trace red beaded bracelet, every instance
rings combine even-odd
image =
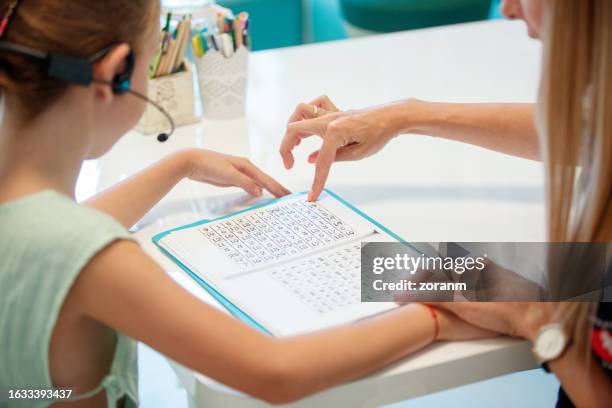
[[[11,19],[11,18],[19,4],[19,0],[13,0],[9,5],[8,9],[2,19],[0,23],[0,38],[3,37]]]
[[[433,340],[434,342],[438,340],[440,327],[439,328],[439,323],[438,316],[436,310],[433,306],[429,305],[427,305],[432,315],[434,322],[434,333]]]

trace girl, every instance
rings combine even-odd
[[[316,199],[325,184],[332,162],[362,159],[379,151],[396,136],[407,133],[432,135],[473,144],[521,157],[545,160],[547,172],[549,238],[551,242],[611,242],[612,233],[612,0],[503,0],[502,10],[507,17],[525,19],[530,37],[542,39],[544,47],[542,80],[538,104],[456,104],[432,103],[412,99],[358,111],[340,112],[327,97],[322,97],[309,104],[301,104],[292,117],[280,151],[286,167],[291,168],[294,160],[291,152],[301,138],[319,134],[323,139],[322,149],[308,158],[317,168],[310,199]],[[535,343],[553,326],[556,340],[567,339],[557,355],[542,361],[546,369],[554,372],[562,384],[558,407],[582,406],[587,407],[609,406],[612,399],[612,303],[567,302],[563,303],[485,303],[451,302],[437,305],[483,328],[525,338]],[[550,269],[548,279],[551,293],[560,293],[567,278],[560,269]]]
[[[29,0],[24,2],[1,0],[0,10],[7,15],[0,29],[0,84],[4,109],[0,138],[0,338],[0,389],[50,389],[54,387],[73,389],[76,396],[66,407],[134,405],[136,400],[135,340],[142,341],[180,363],[235,388],[272,403],[285,403],[370,373],[438,339],[472,339],[490,333],[467,324],[449,314],[420,305],[408,305],[386,315],[344,327],[295,338],[275,339],[264,335],[195,299],[172,281],[132,240],[126,231],[183,177],[222,186],[239,186],[255,196],[265,189],[279,196],[288,192],[247,160],[196,149],[179,152],[81,206],[74,201],[75,182],[83,161],[103,155],[136,123],[146,107],[139,99],[121,95],[110,85],[133,69],[128,82],[134,91],[146,93],[148,65],[158,48],[159,2],[155,0],[70,0]],[[48,53],[73,57],[92,65],[93,80],[80,85],[56,79],[70,74],[19,51],[24,46]],[[16,402],[0,395],[0,404]],[[57,401],[30,401],[44,406]],[[135,65],[128,64],[135,55]]]

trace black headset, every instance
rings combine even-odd
[[[124,71],[116,75],[111,82],[93,78],[93,64],[109,53],[115,46],[108,47],[89,58],[80,58],[48,53],[25,46],[6,41],[0,41],[0,50],[24,55],[41,62],[45,73],[50,78],[63,81],[82,86],[88,86],[94,83],[109,85],[115,95],[123,95],[130,94],[152,105],[167,118],[171,129],[169,133],[162,133],[158,135],[157,140],[162,143],[168,140],[175,132],[175,124],[170,114],[161,106],[144,95],[131,89],[131,81],[135,65],[135,53],[131,50],[126,59],[126,66]]]

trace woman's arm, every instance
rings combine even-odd
[[[193,180],[220,186],[236,186],[242,188],[251,195],[260,195],[264,188],[277,197],[285,195],[290,192],[246,159],[198,149],[187,149],[174,154],[88,200],[86,204],[91,206],[111,215],[128,229],[135,224],[181,180],[188,177]]]
[[[340,383],[354,379],[376,370],[430,343],[434,333],[434,320],[429,310],[421,305],[409,305],[384,315],[351,325],[294,338],[278,339],[264,335],[233,318],[203,303],[178,286],[133,242],[117,242],[95,257],[78,278],[70,293],[71,300],[82,306],[82,313],[150,346],[184,365],[244,392],[273,403],[289,402]],[[444,339],[473,338],[490,334],[472,327],[448,314],[440,313],[440,337]]]
[[[604,408],[609,407],[612,397],[612,380],[595,361],[591,355],[585,355],[585,350],[580,350],[574,345],[570,345],[563,355],[558,359],[549,363],[549,369],[556,375],[565,391],[576,407],[583,407]]]
[[[323,189],[333,162],[361,160],[378,152],[392,139],[401,134],[424,134],[477,145],[497,151],[535,160],[539,159],[538,141],[533,116],[534,104],[451,104],[427,102],[411,99],[359,110],[342,112],[326,97],[321,97],[309,104],[300,104],[291,117],[280,150],[286,169],[292,168],[294,161],[292,152],[302,139],[315,135],[323,139],[322,149],[309,155],[309,162],[317,164],[310,200],[316,199]]]
[[[397,121],[391,125],[397,128],[397,133],[413,133],[438,137],[476,145],[492,150],[534,160],[540,159],[537,133],[534,122],[534,104],[457,104],[428,102],[416,100],[408,100],[389,105],[391,109],[397,112]]]
[[[537,336],[539,329],[544,325],[552,321],[552,317],[557,304],[552,303],[522,302],[509,303],[501,302],[488,303],[476,302],[448,302],[444,303],[436,303],[437,306],[455,313],[461,318],[471,323],[487,329],[513,336],[525,338],[533,343]],[[576,407],[608,407],[612,397],[612,381],[596,363],[590,353],[585,354],[585,350],[580,350],[574,345],[570,345],[561,357],[549,363],[549,367],[556,375],[564,389]]]
[[[609,407],[612,397],[612,380],[595,361],[590,351],[578,347],[575,343],[571,343],[562,355],[557,359],[548,363],[548,367],[557,377],[566,393],[576,407],[585,407],[602,408]],[[533,343],[537,336],[540,328],[544,325],[551,322],[553,309],[550,304],[534,303],[528,303],[522,318],[515,316],[513,320],[519,334]]]

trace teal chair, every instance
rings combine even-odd
[[[331,41],[346,38],[347,34],[344,27],[343,22],[344,21],[341,10],[339,0],[304,0],[306,13],[305,18],[305,42],[314,42]]]
[[[235,13],[245,11],[249,13],[251,17],[250,29],[251,33],[253,50],[260,50],[290,46],[302,44],[303,28],[302,0],[218,0],[217,3],[222,6],[230,9]]]
[[[493,0],[491,6],[491,8],[489,18],[492,19],[499,19],[503,18],[502,14],[501,13],[501,7],[500,9],[501,4],[501,0]]]
[[[491,0],[340,0],[343,13],[347,23],[362,30],[377,32],[390,32],[451,24],[488,19],[491,8]]]

